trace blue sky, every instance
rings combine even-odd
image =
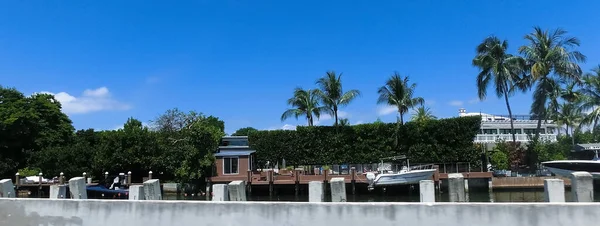
[[[379,117],[385,121],[394,121],[396,116],[383,106],[376,104],[377,90],[395,70],[418,84],[416,94],[424,97],[437,117],[455,117],[460,106],[472,111],[503,114],[507,112],[503,101],[491,95],[483,103],[476,100],[475,78],[477,71],[471,64],[475,46],[487,36],[493,34],[508,40],[512,52],[525,43],[522,37],[536,26],[548,29],[562,27],[581,40],[580,51],[587,55],[589,61],[581,66],[587,71],[600,62],[598,19],[597,12],[600,2],[594,1],[431,1],[330,1],[197,1],[7,1],[0,3],[0,85],[14,87],[26,93],[47,92],[56,93],[76,128],[115,129],[132,116],[145,122],[174,107],[184,110],[194,110],[219,117],[226,122],[226,132],[231,133],[241,127],[251,126],[260,129],[288,128],[305,124],[305,119],[280,121],[281,114],[287,107],[286,102],[295,87],[313,88],[315,81],[328,70],[343,72],[344,89],[359,89],[364,94],[340,113],[352,123],[373,122]],[[531,102],[531,94],[520,94],[511,99],[516,113],[527,113]],[[325,117],[319,123],[323,125],[331,124],[332,120]]]

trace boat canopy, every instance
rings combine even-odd
[[[574,149],[573,152],[590,151],[600,151],[600,143],[588,143],[586,144],[577,144]]]
[[[379,159],[381,160],[401,160],[406,159],[408,158],[404,155],[400,155],[399,156],[395,156],[383,158]]]

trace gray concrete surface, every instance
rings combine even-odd
[[[420,187],[419,189],[420,191],[420,202],[435,202],[434,182],[431,180],[423,180],[419,182]]]
[[[462,174],[460,173],[454,173],[448,175],[449,200],[452,202],[464,202],[466,201],[465,188],[464,178]]]
[[[545,201],[548,202],[565,202],[565,194],[564,181],[560,179],[545,179],[544,182],[544,187]]]
[[[157,179],[151,179],[149,180],[148,180],[143,183],[144,195],[144,199],[147,200],[162,200],[162,195],[160,185],[160,181]]]
[[[325,198],[324,186],[322,181],[310,181],[309,184],[309,202],[324,202]]]
[[[345,202],[347,201],[346,190],[346,186],[345,179],[343,178],[334,178],[330,179],[331,192],[332,202]]]
[[[14,188],[14,184],[13,184],[11,179],[3,179],[1,180],[0,181],[0,197],[8,198],[12,198],[16,197],[16,193]]]
[[[212,187],[213,193],[212,197],[212,201],[229,201],[229,197],[228,186],[227,184],[214,184]]]
[[[145,199],[145,195],[143,185],[130,185],[128,193],[129,191],[128,199],[131,200],[143,200]]]
[[[571,178],[571,188],[573,199],[573,201],[578,202],[594,202],[594,193],[593,176],[588,172],[573,172]]]
[[[71,194],[70,195],[71,199],[87,199],[87,193],[85,179],[84,177],[77,177],[70,179],[68,183],[69,185],[69,190]]]
[[[245,201],[247,200],[246,191],[246,186],[245,181],[239,180],[237,181],[233,181],[228,184],[229,196],[229,200],[232,201]]]
[[[65,185],[51,185],[49,189],[49,198],[52,199],[62,199],[66,198],[67,186]]]
[[[434,226],[467,226],[474,225],[497,226],[517,225],[538,226],[574,226],[597,225],[600,203],[315,203],[267,202],[220,202],[160,201],[100,200],[78,200],[64,199],[58,200],[1,198],[0,203],[0,225],[30,225],[99,226],[116,225],[139,226],[188,225],[251,226],[329,226],[334,225],[355,226],[376,225],[380,226],[405,225]]]

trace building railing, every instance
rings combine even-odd
[[[510,134],[477,134],[474,141],[476,143],[494,143],[498,140],[512,141],[512,135]],[[531,136],[533,136],[534,135],[526,134],[516,134],[516,141],[519,142],[527,142],[531,141]],[[542,140],[546,140],[552,142],[556,142],[557,140],[557,135],[555,134],[540,134],[540,139]]]

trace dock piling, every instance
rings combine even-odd
[[[20,175],[18,172],[15,174],[15,180],[16,178],[15,182],[15,185],[18,186],[20,185]]]
[[[448,185],[450,202],[466,202],[465,191],[464,178],[462,174],[460,173],[453,173],[448,175],[448,180],[449,184]]]
[[[14,198],[16,197],[16,193],[11,179],[4,179],[0,180],[0,197],[3,198]]]
[[[64,174],[62,171],[59,175],[59,183],[60,185],[64,185],[65,183],[65,179]]]
[[[85,180],[83,177],[74,177],[76,178],[71,178],[69,181],[69,187],[71,199],[87,199],[87,194]]]
[[[432,180],[422,180],[419,182],[420,190],[420,202],[435,202],[434,183]]]
[[[215,184],[212,186],[213,192],[212,202],[213,201],[229,201],[228,185],[226,184]]]
[[[66,197],[66,190],[67,186],[65,185],[51,185],[49,194],[50,194],[49,198],[52,199],[65,199]]]
[[[325,199],[324,192],[323,181],[310,181],[309,184],[309,202],[324,202],[324,197]]]
[[[294,170],[295,180],[295,196],[297,197],[299,194],[300,178],[300,173],[301,169],[296,169]]]
[[[351,180],[352,194],[355,195],[356,193],[356,186],[355,188],[356,180],[355,181],[356,174],[356,169],[355,167],[351,167]]]
[[[128,199],[131,200],[144,200],[145,196],[144,189],[143,185],[133,185],[129,187],[129,195]]]
[[[544,182],[544,187],[545,201],[548,202],[565,202],[565,196],[564,181],[560,179],[545,179]]]
[[[240,180],[238,181],[233,181],[228,184],[229,201],[247,201],[246,190],[246,186],[244,181]]]
[[[162,198],[159,179],[151,179],[149,180],[148,180],[143,183],[144,195],[144,199],[147,200],[162,200]]]
[[[331,190],[332,202],[345,202],[347,201],[346,194],[346,188],[345,179],[343,178],[332,178],[330,182]]]
[[[247,193],[250,194],[252,193],[252,170],[248,170],[247,173]],[[207,191],[208,193],[208,188]]]
[[[571,190],[573,197],[573,202],[593,202],[594,200],[593,179],[592,175],[588,172],[573,172],[571,175]]]

